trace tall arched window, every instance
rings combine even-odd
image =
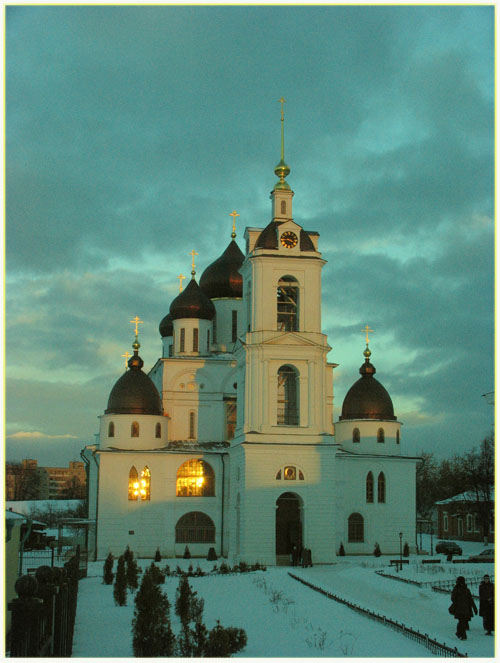
[[[176,489],[176,495],[184,497],[215,496],[215,481],[213,469],[209,464],[202,460],[196,459],[190,459],[181,465],[177,472]]]
[[[161,438],[161,424],[158,422],[155,427],[155,437],[157,438]]]
[[[188,434],[189,439],[195,439],[196,435],[196,427],[195,412],[190,410],[189,415],[189,436]]]
[[[110,421],[108,427],[108,437],[114,437],[115,435],[115,429],[114,422]]]
[[[278,281],[277,296],[277,327],[278,331],[294,331],[299,329],[299,285],[293,276],[284,276]]]
[[[380,443],[384,443],[385,441],[385,435],[384,430],[383,428],[379,428],[377,432],[377,442]]]
[[[215,525],[209,516],[201,512],[190,512],[181,517],[177,522],[175,529],[176,535],[176,543],[215,543]]]
[[[139,485],[139,495],[141,500],[150,500],[151,475],[148,467],[147,466],[142,470]]]
[[[396,443],[399,444],[400,444],[400,432],[401,431],[397,430],[396,435]]]
[[[138,500],[139,496],[139,487],[138,474],[136,469],[133,465],[129,472],[128,489],[128,500]]]
[[[378,476],[378,502],[381,503],[385,503],[386,499],[386,486],[385,477],[382,471]]]
[[[277,400],[277,421],[278,425],[282,425],[295,426],[299,425],[299,378],[297,370],[293,366],[287,365],[282,365],[278,371]]]
[[[198,328],[193,328],[193,352],[198,352],[199,346],[199,332]]]
[[[374,481],[372,472],[370,471],[367,476],[366,479],[366,502],[369,503],[373,503],[374,499]]]
[[[281,202],[281,213],[282,215],[286,214],[286,202],[287,201],[283,200]]]
[[[358,513],[354,513],[349,516],[348,521],[348,542],[364,542],[364,521],[362,516]]]
[[[353,430],[353,434],[352,438],[354,443],[359,443],[360,441],[360,432],[358,428],[354,428]]]
[[[139,437],[139,424],[137,421],[133,421],[131,425],[131,437]]]

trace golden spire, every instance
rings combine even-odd
[[[186,278],[182,273],[176,278],[178,278],[180,282],[179,285],[179,292],[182,292],[182,281]]]
[[[138,324],[143,324],[143,321],[137,316],[132,320],[131,319],[130,323],[135,324],[135,334],[137,340],[138,332]]]
[[[371,355],[371,351],[369,349],[369,338],[368,334],[374,332],[373,328],[372,330],[367,324],[361,331],[366,334],[366,348],[363,353],[365,357],[366,360],[368,361]]]
[[[191,273],[193,279],[194,277],[196,272],[195,271],[195,255],[200,255],[195,251],[193,250],[188,254],[192,256],[192,269]]]
[[[275,185],[275,189],[290,189],[289,184],[285,180],[290,171],[290,169],[284,160],[284,104],[287,101],[282,97],[278,100],[281,104],[281,159],[279,163],[276,167],[274,173],[280,178],[279,182]]]
[[[236,228],[235,227],[235,223],[236,217],[237,217],[241,216],[234,210],[229,215],[233,217],[233,225],[231,237],[234,239],[236,236],[236,231],[235,233]]]
[[[127,369],[128,365],[128,358],[133,355],[130,355],[127,350],[125,353],[121,355],[121,357],[125,357],[125,370]]]

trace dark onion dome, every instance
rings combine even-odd
[[[390,395],[380,382],[373,377],[376,371],[375,367],[370,362],[371,351],[367,348],[364,352],[365,358],[365,363],[360,367],[359,371],[362,377],[356,382],[355,382],[346,395],[343,403],[341,420],[369,419],[378,420],[395,420],[393,405]]]
[[[224,297],[233,298],[242,298],[243,282],[242,277],[238,271],[244,260],[244,255],[237,244],[233,239],[220,257],[208,266],[204,271],[200,279],[200,287],[209,298],[220,298]]]
[[[152,381],[142,370],[144,363],[138,354],[138,349],[141,345],[137,341],[133,344],[134,354],[129,360],[128,365],[129,369],[120,377],[111,390],[105,414],[135,414],[162,415],[162,407],[160,394]]]
[[[277,229],[282,223],[272,221],[263,230],[260,234],[255,245],[255,248],[274,249],[278,249],[278,233]],[[301,229],[300,232],[300,242],[299,246],[301,251],[316,251],[314,245],[307,232]]]
[[[191,318],[212,320],[215,315],[215,308],[211,300],[201,289],[193,277],[187,286],[173,301],[170,306],[170,314],[173,320],[184,318]]]
[[[173,322],[172,317],[169,312],[163,319],[160,323],[159,327],[159,331],[162,338],[169,337],[173,336]]]

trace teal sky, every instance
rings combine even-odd
[[[320,249],[327,263],[323,271],[323,327],[332,349],[328,359],[335,363],[335,419],[363,360],[365,324],[375,329],[370,346],[378,378],[390,392],[403,429],[403,452],[435,451],[441,457],[471,449],[492,429],[493,409],[481,396],[494,388],[494,6],[56,6],[7,6],[6,12],[6,458],[35,457],[42,463],[65,464],[93,439],[110,390],[123,369],[122,352],[131,351],[133,316],[141,316],[141,355],[148,370],[162,353],[158,327],[178,289],[177,274],[190,272],[190,250],[198,251],[197,274],[218,257],[230,240],[232,209],[239,211],[238,240],[242,249],[244,226],[267,226],[271,212],[269,196],[280,151],[279,96],[285,96],[286,154],[296,222],[320,233]]]

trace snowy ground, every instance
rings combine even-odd
[[[219,618],[222,625],[242,627],[247,631],[248,645],[238,656],[245,658],[270,657],[339,658],[343,657],[426,658],[433,654],[421,645],[313,591],[288,576],[289,570],[335,594],[404,623],[472,657],[494,657],[494,639],[484,635],[481,617],[473,618],[466,643],[454,637],[456,622],[448,613],[450,596],[376,575],[375,569],[387,568],[388,558],[360,557],[338,558],[338,564],[304,569],[270,568],[266,571],[237,575],[190,578],[191,585],[205,601],[205,623],[210,629]],[[134,606],[132,593],[128,597],[128,606],[115,607],[111,586],[102,585],[102,562],[89,564],[89,577],[80,582],[73,657],[132,657],[131,624]],[[430,579],[447,579],[454,575],[489,572],[493,575],[493,564],[477,565],[447,565],[440,555],[443,571],[428,571]],[[205,560],[163,560],[158,565],[186,568],[192,563],[207,571],[214,566]],[[168,578],[163,588],[173,606],[178,578]],[[411,558],[409,568],[402,572],[404,576],[422,580],[423,576],[417,572],[417,558]],[[481,544],[464,544],[464,558],[482,549]],[[171,615],[174,631],[180,626],[172,607]],[[142,569],[150,564],[152,560],[139,560]]]

